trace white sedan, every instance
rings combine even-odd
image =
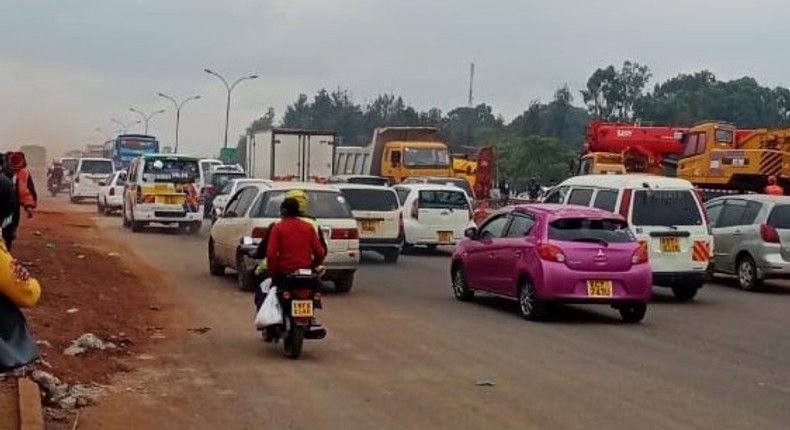
[[[236,179],[232,180],[222,189],[217,193],[212,202],[213,209],[211,215],[212,223],[216,222],[216,220],[222,213],[229,199],[240,189],[247,185],[264,184],[271,184],[272,181],[264,179],[253,179],[246,178],[242,179]]]
[[[99,189],[97,201],[97,206],[98,212],[109,216],[113,211],[121,211],[123,206],[123,194],[128,172],[124,171],[116,171],[107,181],[99,182]]]

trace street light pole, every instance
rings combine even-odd
[[[140,124],[141,122],[139,120],[129,124],[128,125],[114,118],[111,118],[111,121],[115,123],[121,127],[120,131],[124,134],[128,132],[129,127],[133,125]]]
[[[175,145],[174,152],[178,153],[179,140],[179,136],[180,116],[181,110],[189,101],[193,100],[197,100],[201,99],[201,95],[196,95],[186,99],[182,102],[179,102],[176,98],[160,92],[158,95],[171,101],[174,105],[176,109],[176,118],[175,141]]]
[[[142,120],[144,121],[145,127],[145,135],[148,135],[149,123],[150,121],[155,115],[160,114],[165,112],[165,110],[161,109],[150,114],[151,115],[146,115],[146,114],[134,108],[130,108],[129,110],[141,116]]]
[[[205,72],[216,77],[222,81],[225,86],[227,91],[226,114],[226,118],[224,138],[224,148],[228,148],[228,138],[229,118],[231,98],[231,94],[234,88],[241,82],[245,80],[254,79],[259,77],[256,75],[252,75],[240,78],[235,81],[231,84],[228,84],[228,82],[223,76],[216,72],[209,69],[204,69]]]

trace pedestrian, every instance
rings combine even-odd
[[[37,205],[37,195],[32,177],[27,169],[26,161],[23,153],[19,152],[8,152],[5,157],[3,165],[3,173],[10,179],[15,190],[13,197],[15,203],[11,223],[2,230],[2,237],[5,243],[6,248],[11,251],[13,243],[17,236],[17,232],[21,217],[21,210],[24,209],[30,219],[33,215],[33,211]]]
[[[777,178],[773,175],[768,177],[768,185],[765,189],[765,194],[772,195],[785,195],[785,191],[784,191],[783,187],[777,184]]]
[[[540,184],[538,183],[536,178],[532,177],[528,188],[528,192],[530,200],[535,201],[539,198],[541,190]]]
[[[499,183],[499,190],[503,205],[507,205],[509,201],[510,193],[510,188],[506,178],[502,178]]]
[[[30,334],[25,318],[19,308],[33,306],[38,301],[41,291],[39,284],[18,261],[13,258],[3,243],[0,243],[0,373],[8,372],[26,365],[38,359],[39,355],[35,342]],[[4,220],[2,224],[3,231],[7,227],[17,206],[15,195],[16,191],[11,181],[4,176],[0,174],[0,219]]]

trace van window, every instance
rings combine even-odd
[[[193,183],[197,181],[199,177],[199,169],[198,162],[194,160],[182,158],[153,158],[144,160],[143,172],[142,177],[144,182],[167,183]]]
[[[423,190],[419,192],[419,206],[423,209],[452,209],[467,210],[469,209],[469,205],[466,194],[462,191],[432,190]]]
[[[632,219],[632,224],[638,226],[695,226],[703,225],[702,215],[691,190],[636,190],[634,199]]]
[[[563,203],[568,191],[570,187],[566,186],[561,186],[553,190],[547,197],[543,203],[550,203],[559,204]]]
[[[585,188],[580,188],[578,189],[573,189],[570,195],[568,202],[569,205],[589,206],[593,193],[593,189]]]
[[[635,238],[628,228],[627,223],[623,221],[615,219],[562,218],[556,220],[549,224],[548,238],[552,240],[576,242],[589,242],[596,243],[600,242],[613,243],[635,242]]]
[[[471,187],[468,182],[464,179],[450,178],[432,178],[428,179],[428,183],[436,184],[441,185],[448,185],[455,186],[462,189],[466,192],[469,197],[473,196],[473,192]]]
[[[91,174],[109,174],[114,172],[112,161],[108,160],[82,160],[80,167],[80,173]]]
[[[593,206],[597,208],[611,212],[614,212],[616,205],[617,200],[618,192],[617,190],[598,190],[595,199]]]
[[[369,211],[396,211],[400,207],[396,194],[391,190],[385,188],[381,189],[357,189],[347,188],[341,190],[352,210]]]
[[[770,215],[767,223],[777,229],[790,229],[790,205],[778,205],[773,208]]]
[[[320,219],[323,218],[353,218],[350,207],[345,197],[341,194],[335,191],[326,191],[306,190],[309,204],[308,206],[307,215]],[[280,207],[285,197],[285,191],[281,190],[273,190],[266,193],[266,197],[257,212],[256,218],[280,218]]]

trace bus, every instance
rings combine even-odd
[[[152,154],[158,154],[160,151],[159,141],[153,136],[134,134],[118,135],[116,138],[105,143],[104,150],[104,157],[112,159],[114,161],[116,168],[121,169],[128,167],[132,160],[141,155]]]

